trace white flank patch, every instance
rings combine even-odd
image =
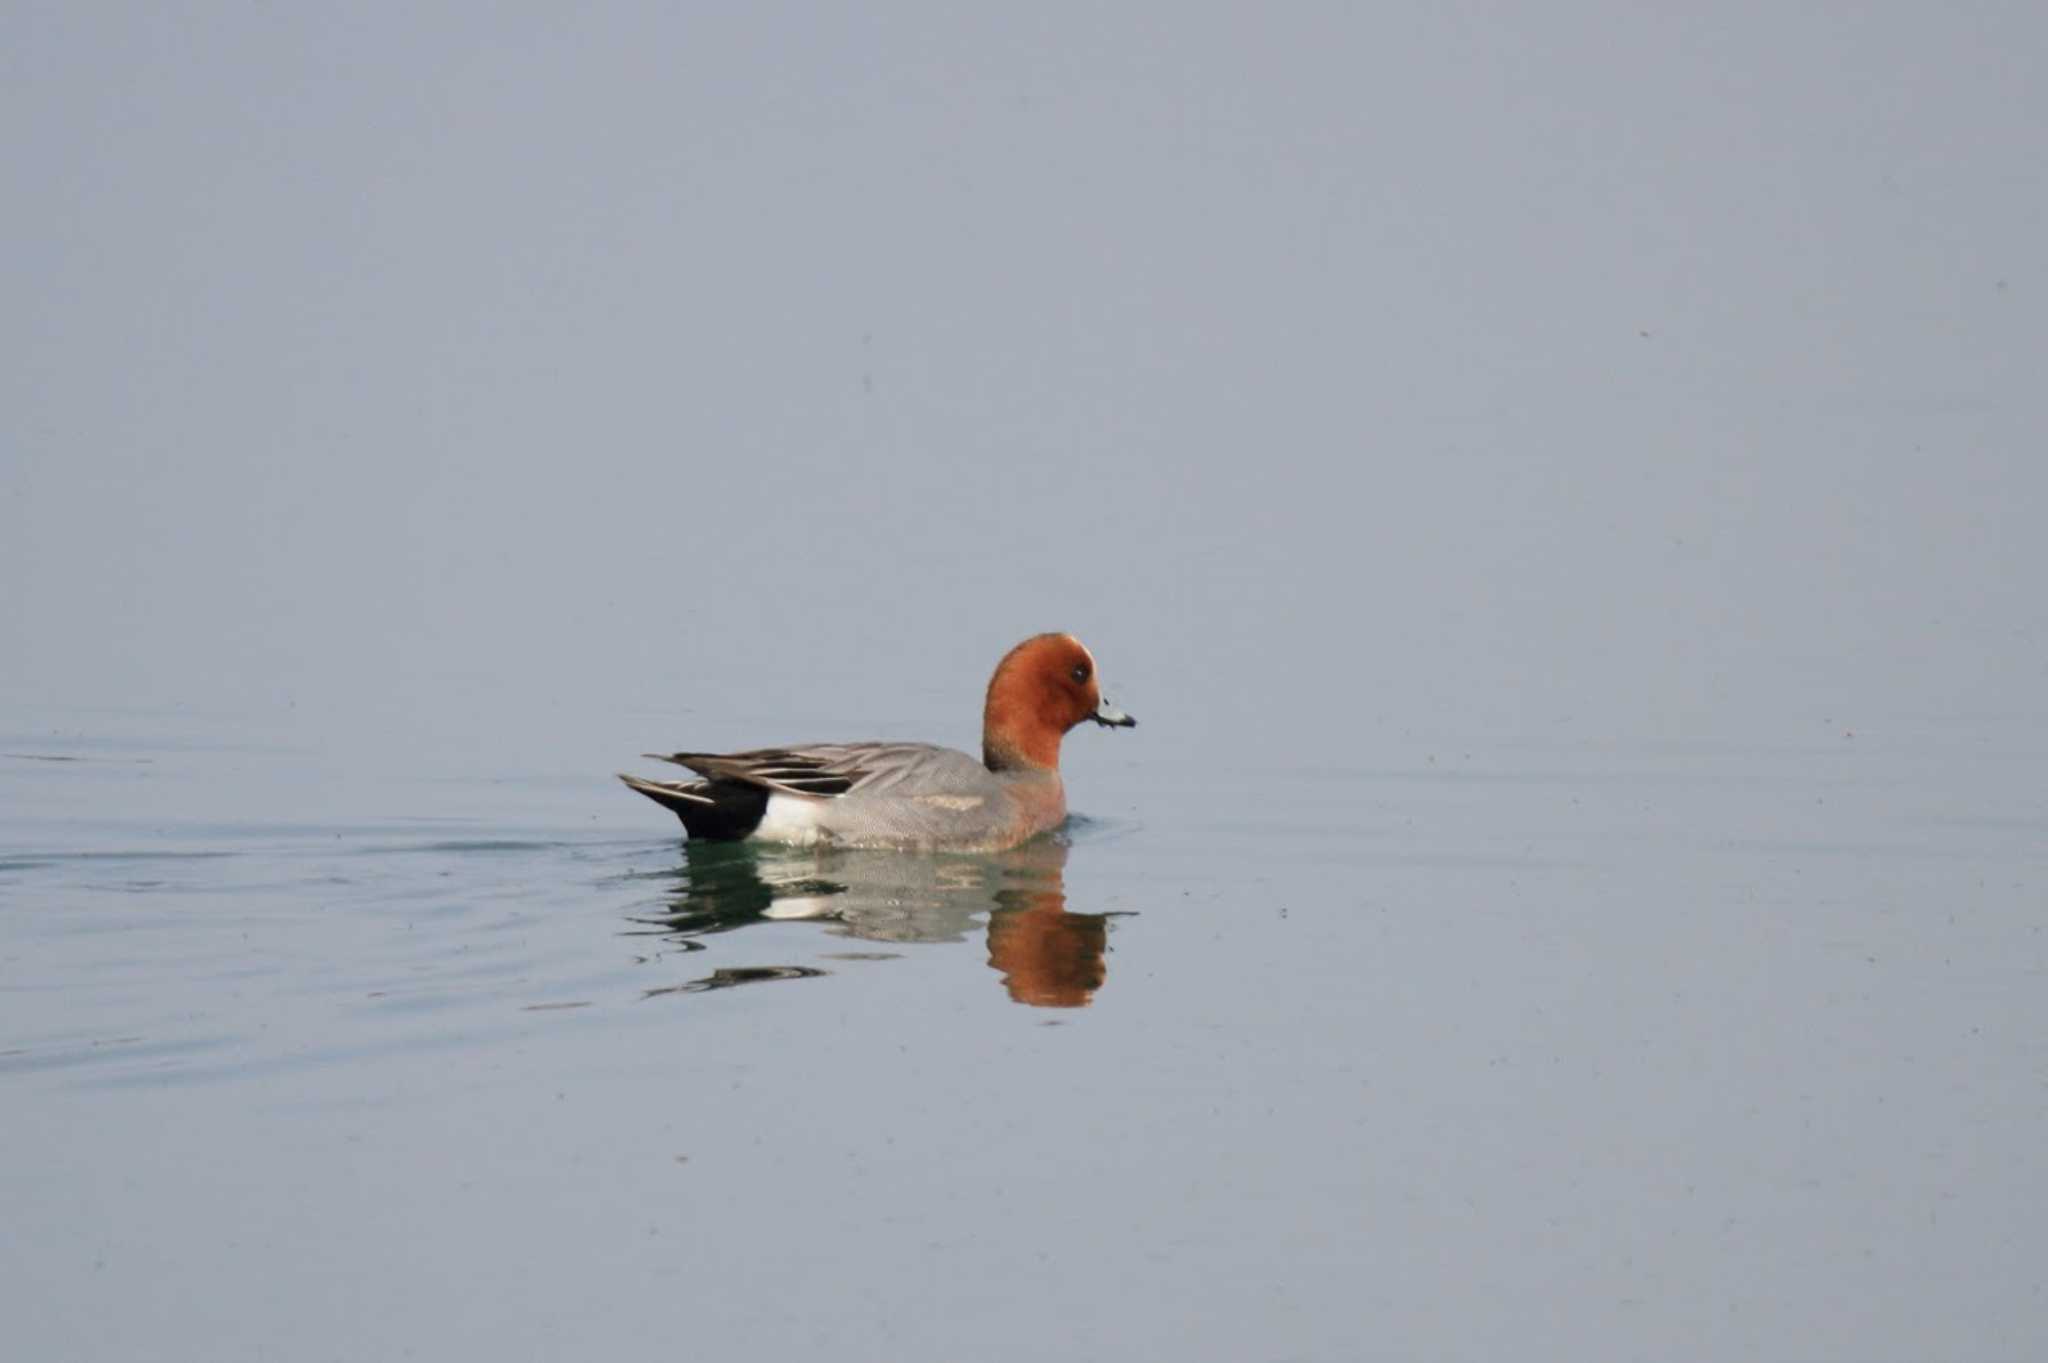
[[[823,802],[778,794],[770,794],[762,821],[750,836],[752,839],[798,845],[813,845],[822,837],[817,818]]]

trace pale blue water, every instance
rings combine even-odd
[[[1528,1321],[1553,1322],[1540,1356],[1650,1353],[1681,1338],[1705,1356],[1776,1355],[1795,1337],[1830,1355],[2025,1357],[2041,1292],[2048,810],[2037,785],[2040,734],[1818,732],[1796,744],[1463,743],[1389,762],[1268,768],[1175,756],[1171,728],[1072,739],[1080,820],[1061,837],[998,858],[691,850],[623,788],[509,769],[462,779],[434,767],[350,773],[346,752],[232,741],[209,720],[136,714],[61,717],[5,736],[0,1088],[10,1117],[4,1195],[24,1357],[546,1355],[627,1349],[682,1335],[704,1352],[930,1358],[1528,1356]],[[385,804],[383,817],[302,818],[290,798],[308,773],[333,779],[323,801]]]

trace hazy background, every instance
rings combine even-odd
[[[562,1356],[674,1343],[774,1357],[2030,1358],[2048,1347],[2044,894],[2048,372],[2048,12],[2033,4],[1433,4],[952,7],[7,5],[0,72],[0,890],[7,1306],[40,1356]],[[1003,996],[977,938],[857,965],[817,925],[755,925],[651,959],[623,925],[697,892],[666,816],[608,782],[643,749],[887,736],[975,744],[981,685],[1003,648],[1042,628],[1088,639],[1135,732],[1075,735],[1066,766],[1084,825],[1053,887],[1073,913],[1113,913],[1107,984],[1060,1028]],[[825,977],[643,1004],[640,993],[730,966],[798,964]]]
[[[1207,711],[1258,741],[1308,742],[1329,706],[1462,727],[1674,733],[2028,705],[2041,688],[2042,330],[2047,24],[2031,6],[1716,6],[1689,16],[1639,6],[1041,7],[1008,19],[913,4],[862,16],[809,6],[252,11],[241,7],[15,6],[4,70],[4,636],[9,690],[37,702],[322,707],[325,724],[463,725],[457,695],[541,731],[567,715],[728,689],[728,677],[895,681],[963,714],[993,653],[1035,628],[1077,629],[1154,712]]]

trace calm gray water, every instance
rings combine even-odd
[[[1062,838],[1000,858],[688,851],[624,790],[433,755],[368,778],[334,748],[227,743],[218,720],[140,713],[63,716],[4,742],[4,990],[9,1290],[37,1357],[557,1356],[686,1336],[710,1353],[927,1357],[1525,1357],[1532,1320],[1566,1354],[2025,1358],[2041,1341],[2047,827],[2040,732],[1813,733],[1802,741],[1646,745],[1575,738],[1389,746],[1384,762],[1198,760],[1171,723],[1073,741],[1081,820]]]
[[[1722,5],[1693,17],[1589,3],[1251,14],[1146,6],[977,16],[940,6],[495,14],[51,8],[15,16],[0,89],[0,945],[0,1301],[11,1359],[694,1357],[863,1359],[2028,1360],[2048,1355],[2048,471],[2043,20],[2029,9]],[[1045,628],[1079,633],[1139,729],[1069,738],[1070,827],[1004,857],[829,854],[685,847],[671,818],[610,779],[646,751],[872,737],[976,744],[980,689],[1004,648]]]

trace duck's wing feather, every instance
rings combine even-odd
[[[904,786],[923,794],[969,789],[990,778],[986,766],[964,752],[928,744],[887,742],[820,744],[720,754],[680,752],[645,756],[681,765],[714,782],[732,781],[798,797],[829,799],[854,794],[881,794]]]

